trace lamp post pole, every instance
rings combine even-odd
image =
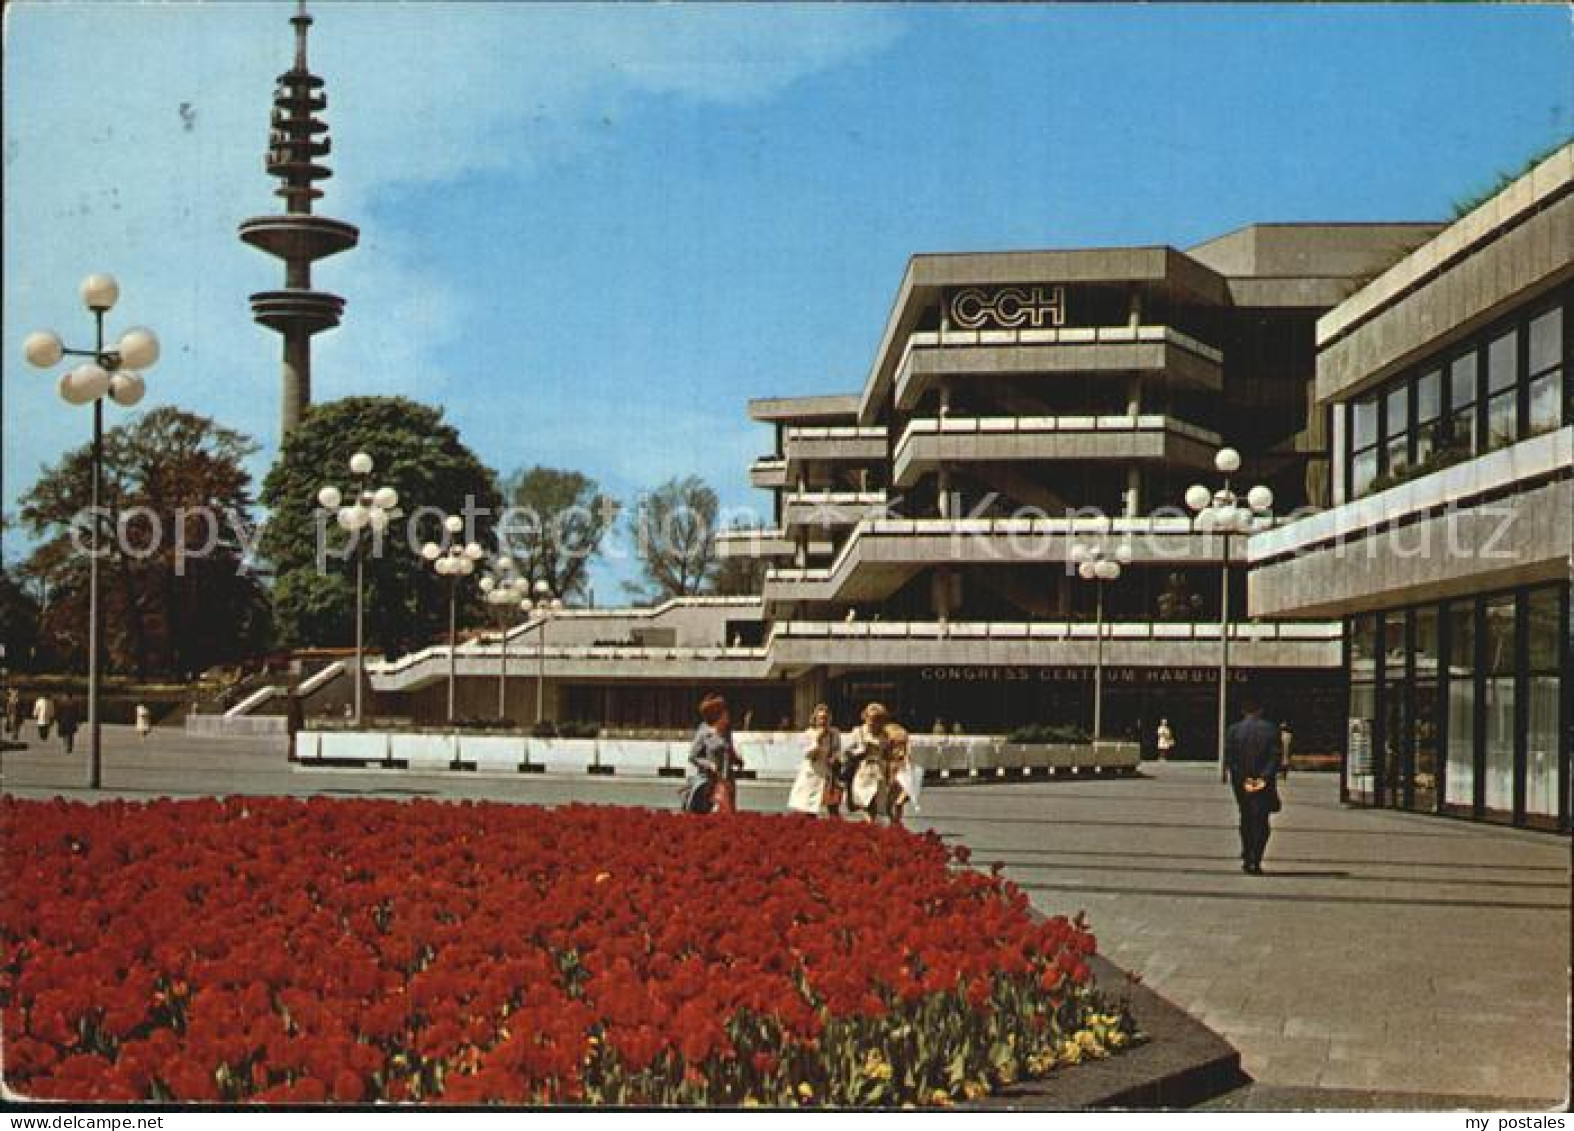
[[[518,577],[513,559],[505,554],[495,558],[492,563],[492,572],[480,578],[479,585],[487,602],[496,609],[500,628],[500,659],[498,697],[498,717],[500,721],[507,717],[506,693],[507,685],[508,636],[513,613],[520,608],[522,602],[528,607],[529,584]]]
[[[1130,561],[1131,555],[1129,544],[1123,542],[1116,550],[1113,557],[1106,557],[1102,546],[1075,544],[1071,549],[1071,556],[1080,578],[1093,581],[1096,587],[1095,606],[1096,641],[1095,656],[1095,677],[1092,736],[1095,743],[1103,738],[1104,598],[1105,584],[1121,577],[1124,565]]]
[[[337,486],[324,484],[317,492],[317,501],[322,510],[335,512],[338,525],[354,539],[352,545],[355,556],[355,621],[354,636],[356,657],[353,694],[353,720],[357,727],[362,726],[365,643],[364,636],[364,595],[366,546],[362,539],[368,530],[376,540],[386,532],[393,518],[399,515],[397,490],[388,486],[371,489],[369,478],[375,467],[374,459],[365,451],[357,451],[350,458],[348,466],[355,483],[352,502],[348,502]]]
[[[564,607],[562,599],[554,595],[550,583],[544,579],[537,579],[530,588],[535,600],[527,598],[520,604],[527,614],[534,613],[539,619],[537,636],[536,724],[544,721],[544,696],[546,631],[551,618]]]
[[[60,377],[58,391],[69,405],[93,405],[92,439],[90,453],[90,529],[88,653],[87,662],[89,749],[87,787],[96,790],[102,786],[101,708],[102,608],[100,596],[100,559],[103,553],[101,504],[103,459],[103,400],[106,396],[126,408],[139,403],[145,393],[145,381],[135,370],[151,367],[159,358],[159,342],[151,330],[139,327],[126,331],[113,350],[106,348],[104,318],[119,298],[118,282],[106,273],[89,275],[78,290],[83,303],[95,318],[94,347],[90,350],[69,348],[53,330],[30,333],[24,343],[25,358],[37,368],[51,368],[68,355],[90,359]]]
[[[445,548],[431,541],[423,545],[421,553],[438,575],[447,578],[449,585],[448,668],[447,722],[452,727],[456,720],[457,655],[457,605],[458,587],[463,578],[473,573],[477,563],[484,555],[484,550],[478,543],[472,542],[462,545],[456,541]],[[464,527],[464,518],[451,514],[442,521],[446,537],[462,534]]]
[[[1214,491],[1201,484],[1188,488],[1185,495],[1186,505],[1196,514],[1195,523],[1198,529],[1221,535],[1221,606],[1219,627],[1220,637],[1217,714],[1217,761],[1221,780],[1227,779],[1226,740],[1230,659],[1230,535],[1249,533],[1258,520],[1270,514],[1274,499],[1271,489],[1262,485],[1253,486],[1240,498],[1231,488],[1230,477],[1241,469],[1241,457],[1234,448],[1224,447],[1215,454],[1215,469],[1224,476],[1222,487]]]

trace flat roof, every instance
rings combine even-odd
[[[809,396],[777,397],[751,399],[748,403],[749,416],[756,421],[769,422],[852,420],[858,411],[859,399],[858,394],[826,394]]]

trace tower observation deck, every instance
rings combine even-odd
[[[285,275],[282,289],[259,292],[249,296],[254,320],[283,336],[281,426],[281,440],[300,420],[311,399],[311,336],[338,325],[346,302],[341,296],[313,289],[311,271],[313,262],[356,246],[359,232],[352,224],[313,214],[313,202],[324,194],[314,183],[332,175],[323,162],[331,149],[327,123],[320,117],[326,106],[323,80],[308,69],[306,40],[313,21],[302,0],[291,21],[295,34],[295,56],[292,68],[277,77],[265,165],[267,173],[280,181],[274,193],[285,201],[284,214],[251,218],[238,225],[242,241],[284,261]]]

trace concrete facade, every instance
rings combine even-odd
[[[1574,554],[1574,144],[1565,146],[1325,314],[1317,324],[1316,410],[1330,418],[1333,441],[1332,507],[1251,539],[1249,601],[1253,616],[1344,618],[1350,689],[1345,715],[1345,798],[1350,801],[1548,828],[1569,828],[1571,703],[1570,574]]]

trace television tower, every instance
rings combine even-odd
[[[281,182],[274,192],[285,201],[285,214],[252,218],[238,225],[241,240],[285,262],[284,288],[250,295],[253,320],[283,336],[281,439],[299,422],[311,400],[311,337],[338,325],[346,302],[341,296],[312,289],[311,263],[356,246],[359,231],[352,224],[312,214],[312,202],[324,194],[312,183],[332,175],[322,161],[331,150],[327,123],[319,116],[327,105],[322,79],[309,71],[307,60],[307,33],[313,21],[302,0],[290,21],[295,31],[295,56],[292,68],[277,78],[265,170]]]

